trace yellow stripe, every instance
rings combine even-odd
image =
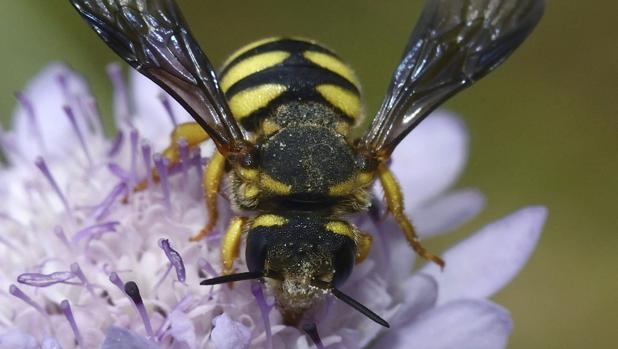
[[[341,182],[329,187],[329,195],[332,196],[341,196],[346,195],[350,193],[354,190],[356,182],[354,177]]]
[[[281,216],[276,215],[272,214],[266,214],[258,216],[254,219],[252,224],[252,228],[260,227],[264,227],[281,226],[287,223],[288,221],[287,219]]]
[[[316,89],[329,103],[338,108],[351,118],[355,119],[360,115],[361,107],[360,98],[355,94],[336,85],[325,84],[317,86]]]
[[[274,51],[260,54],[253,56],[239,62],[231,67],[223,77],[220,83],[220,85],[224,93],[234,84],[239,81],[250,75],[279,64],[289,57],[290,53],[282,51]]]
[[[291,191],[291,185],[286,184],[275,179],[264,173],[262,173],[260,177],[260,181],[261,185],[265,187],[272,192],[277,194],[284,195],[288,195]]]
[[[330,221],[324,226],[327,230],[337,234],[343,235],[355,240],[355,236],[354,231],[351,226],[347,223],[342,221]]]
[[[331,55],[325,53],[313,51],[304,51],[304,57],[314,63],[343,77],[353,84],[358,88],[360,88],[360,84],[353,70],[347,65],[337,58]]]
[[[267,106],[273,100],[285,92],[287,86],[278,84],[266,84],[258,86],[240,92],[233,96],[229,101],[230,108],[235,118],[240,119],[248,116],[259,109]]]
[[[230,63],[235,59],[246,52],[264,44],[265,44],[276,41],[282,39],[279,37],[272,37],[256,41],[242,47],[236,51],[229,57],[226,59],[223,65],[223,69]]]

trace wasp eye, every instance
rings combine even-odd
[[[350,275],[352,271],[354,265],[354,261],[355,255],[353,246],[350,244],[343,244],[339,249],[333,256],[333,260],[334,274],[331,283],[336,287],[337,287],[344,283]]]
[[[250,271],[263,271],[265,268],[265,263],[267,255],[268,249],[268,243],[265,238],[265,234],[257,233],[250,231],[247,237],[246,249],[245,253],[247,266]]]

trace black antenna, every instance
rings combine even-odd
[[[344,293],[330,284],[326,282],[319,280],[314,280],[313,284],[318,287],[330,290],[332,294],[340,300],[352,307],[375,322],[387,328],[391,328],[390,327],[389,323],[378,315],[354,299]]]
[[[264,277],[264,273],[260,271],[255,272],[247,272],[225,275],[205,280],[203,280],[199,285],[214,285],[232,282],[239,281],[247,280],[256,279]]]

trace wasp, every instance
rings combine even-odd
[[[370,186],[378,180],[384,190],[387,211],[396,219],[413,250],[421,256],[443,267],[445,262],[422,246],[411,222],[404,212],[404,201],[397,181],[389,169],[388,160],[399,143],[439,105],[499,66],[530,34],[543,15],[543,0],[428,0],[408,41],[381,105],[369,126],[359,137],[353,137],[353,128],[359,126],[363,111],[358,79],[352,69],[332,51],[313,41],[294,38],[270,38],[250,44],[233,54],[218,73],[193,37],[174,0],[69,0],[79,13],[107,45],[129,64],[163,88],[191,114],[195,122],[178,125],[172,133],[171,144],[163,153],[173,164],[179,161],[178,140],[183,139],[193,148],[210,138],[217,148],[204,171],[203,185],[210,222],[193,240],[200,240],[212,229],[217,220],[216,200],[224,177],[229,179],[231,201],[247,215],[232,218],[221,244],[223,275],[201,283],[211,285],[259,278],[270,286],[286,324],[297,325],[305,312],[330,293],[376,322],[389,327],[384,319],[339,290],[356,264],[366,258],[372,243],[371,234],[360,230],[344,218],[350,214],[367,210],[370,205]],[[248,272],[231,273],[243,240]]]

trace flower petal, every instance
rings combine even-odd
[[[454,246],[443,254],[446,264],[444,271],[440,271],[438,267],[428,263],[421,271],[434,276],[439,285],[439,291],[438,304],[444,303],[457,298],[483,298],[491,296],[509,282],[521,269],[534,249],[540,236],[547,214],[546,208],[539,206],[535,206],[522,209],[504,218],[489,224],[467,239]]]
[[[52,63],[46,67],[32,80],[28,84],[22,95],[29,101],[32,106],[34,114],[34,123],[28,110],[20,103],[13,114],[13,129],[15,133],[15,141],[19,151],[28,159],[33,160],[38,156],[46,154],[54,156],[75,150],[78,139],[70,122],[62,107],[66,105],[74,106],[64,93],[68,93],[72,98],[77,97],[83,98],[91,95],[86,81],[78,74],[62,63]],[[86,120],[78,110],[76,114],[76,119],[83,133],[86,129]],[[60,82],[61,77],[65,81],[66,91],[64,91]]]
[[[0,349],[38,349],[40,348],[35,338],[25,333],[18,330],[10,330],[0,335]]]
[[[485,206],[485,197],[481,192],[475,189],[466,189],[453,192],[447,193],[416,209],[410,215],[418,233],[422,237],[427,237],[439,235],[454,230],[479,214]]]
[[[62,347],[55,338],[49,337],[50,336],[45,336],[42,341],[41,348],[42,349],[62,349]]]
[[[149,341],[145,338],[125,329],[118,327],[110,327],[107,332],[104,342],[101,349],[158,349],[159,346]]]
[[[180,342],[184,342],[191,348],[195,348],[197,341],[194,324],[188,316],[184,312],[180,311],[173,311],[170,315],[170,322],[171,328],[170,332],[176,341]]]
[[[241,323],[233,320],[225,312],[213,320],[214,327],[211,333],[211,339],[216,349],[237,349],[248,348],[251,341],[251,330]]]
[[[399,292],[403,303],[392,318],[389,321],[392,329],[396,329],[409,323],[415,319],[420,314],[434,306],[437,298],[438,286],[434,278],[426,274],[418,273],[404,281],[400,286]]]
[[[508,313],[505,309],[488,301],[476,300],[457,300],[433,309],[424,314],[415,321],[396,331],[387,331],[385,335],[372,347],[377,348],[406,349],[412,346],[425,349],[494,349],[505,348],[512,328],[512,322]]]
[[[177,102],[157,85],[134,69],[130,69],[129,76],[130,88],[132,93],[135,109],[135,117],[134,122],[141,135],[154,143],[154,149],[159,149],[166,145],[169,141],[169,134],[173,127],[172,121],[161,100],[161,95],[165,94],[169,100],[174,116],[178,123],[193,121],[188,112]]]
[[[467,132],[461,120],[453,114],[445,111],[437,111],[432,114],[398,145],[393,154],[391,168],[401,183],[408,208],[414,208],[424,201],[438,195],[449,187],[458,177],[464,166],[467,159],[467,150],[468,141]]]

